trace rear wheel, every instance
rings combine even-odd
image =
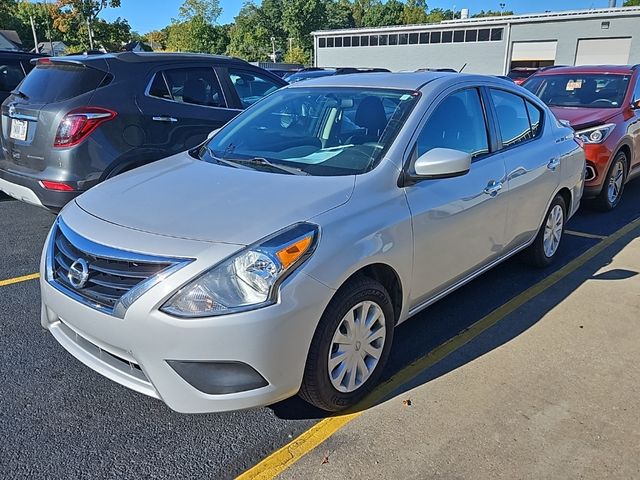
[[[538,267],[547,267],[552,263],[558,251],[563,236],[566,219],[566,205],[562,195],[557,195],[554,199],[547,213],[545,220],[538,233],[533,243],[525,252],[526,259],[531,264]]]
[[[627,159],[624,152],[619,152],[614,159],[610,167],[601,192],[595,200],[594,204],[600,211],[609,211],[615,208],[620,202],[625,185],[627,165]]]
[[[379,282],[363,277],[349,282],[338,292],[325,311],[313,338],[305,368],[303,383],[299,394],[304,400],[325,411],[337,411],[350,407],[362,399],[376,384],[388,357],[393,337],[394,325],[394,312],[389,294]]]

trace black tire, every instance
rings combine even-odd
[[[390,296],[384,287],[378,282],[367,277],[360,277],[350,281],[338,291],[326,309],[318,325],[311,344],[305,368],[304,376],[299,396],[309,403],[323,410],[330,412],[340,411],[354,405],[366,396],[377,383],[388,358],[392,343],[395,324],[394,310]],[[333,337],[340,325],[344,316],[354,307],[365,301],[374,302],[383,311],[386,336],[380,358],[369,378],[359,388],[351,392],[341,392],[333,386],[329,376],[328,358]]]
[[[608,171],[603,183],[603,187],[601,193],[593,200],[593,206],[598,210],[605,212],[613,210],[620,202],[625,186],[627,171],[627,158],[625,152],[618,152],[615,157]],[[614,176],[619,172],[620,164],[622,168],[622,183],[616,197],[613,201],[609,198],[609,186],[612,181]]]
[[[560,245],[556,249],[550,257],[545,251],[544,240],[545,229],[550,216],[556,206],[562,207],[562,227],[560,241],[561,242],[564,235],[564,231],[567,217],[567,207],[562,195],[557,195],[552,202],[546,214],[542,225],[534,241],[524,252],[524,257],[527,262],[533,266],[540,268],[544,268],[549,266],[557,255]]]

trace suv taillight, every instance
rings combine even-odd
[[[63,148],[75,146],[80,143],[85,139],[101,124],[115,118],[117,113],[107,109],[95,107],[84,107],[82,108],[74,109],[65,116],[58,127],[53,146],[57,148]]]

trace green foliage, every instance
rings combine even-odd
[[[230,55],[241,57],[249,61],[267,61],[272,50],[269,30],[262,25],[260,9],[257,5],[248,0],[244,5],[236,17],[230,31],[230,41],[228,51]]]
[[[185,0],[179,10],[179,18],[184,21],[189,21],[195,19],[199,19],[204,22],[210,24],[215,24],[222,12],[222,9],[219,4],[219,0]]]
[[[488,17],[492,17],[504,15],[512,15],[515,13],[514,12],[510,10],[506,10],[502,12],[500,11],[489,10],[485,11],[486,10],[480,10],[480,11],[470,16],[473,18]]]
[[[225,53],[227,48],[229,35],[227,27],[218,26],[214,24],[222,11],[217,0],[185,0],[179,11],[179,19],[173,21],[166,29],[166,38],[165,45],[167,50],[206,53]]]
[[[380,2],[374,2],[365,13],[363,19],[363,26],[370,27],[397,25],[403,24],[404,4],[398,0],[388,0],[384,3]]]
[[[291,63],[295,63],[305,65],[310,64],[310,56],[305,50],[300,47],[295,46],[288,51],[284,57],[284,62]]]
[[[423,24],[429,22],[429,17],[427,11],[428,8],[426,0],[406,0],[402,16],[402,23],[407,25],[416,24]]]
[[[625,0],[623,6],[627,7],[628,6],[640,6],[640,0]]]

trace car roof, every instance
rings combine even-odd
[[[604,73],[617,74],[631,74],[635,68],[630,65],[586,65],[584,66],[577,66],[555,67],[544,69],[536,73],[536,76],[547,75],[572,74]]]
[[[142,64],[165,62],[173,62],[184,61],[195,62],[199,61],[206,62],[233,63],[237,64],[250,65],[245,61],[238,58],[219,55],[192,53],[175,53],[153,52],[119,52],[94,55],[72,55],[61,57],[55,57],[55,60],[86,63],[93,61],[114,60],[131,63]]]
[[[393,73],[383,72],[377,73],[358,73],[311,78],[300,83],[293,84],[290,88],[300,88],[321,86],[334,87],[353,87],[376,88],[391,88],[411,90],[417,90],[426,84],[434,80],[446,76],[461,75],[472,77],[467,75],[444,72],[403,72]]]

